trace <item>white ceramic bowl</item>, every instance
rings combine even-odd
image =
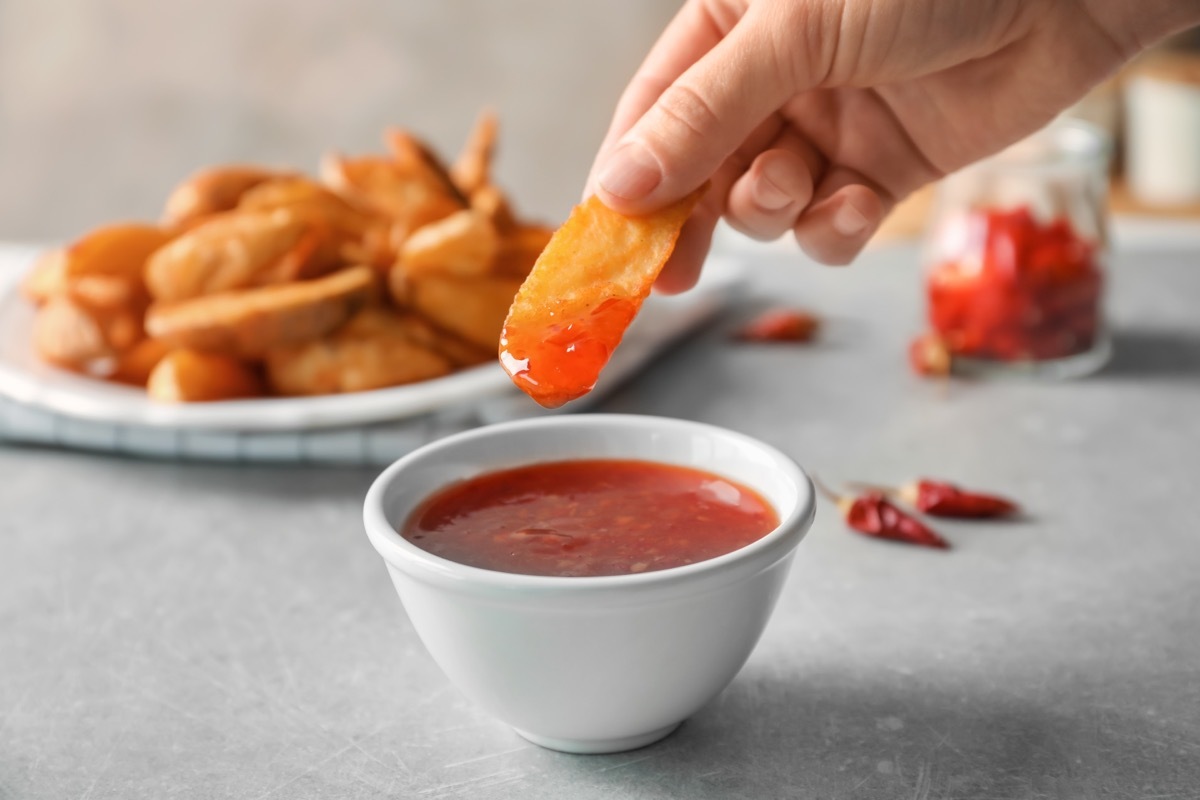
[[[811,483],[798,466],[779,451],[744,435],[704,424],[671,419],[621,415],[577,415],[499,424],[444,438],[397,461],[381,474],[367,493],[363,518],[369,538],[383,559],[412,624],[435,660],[458,688],[530,741],[553,749],[581,753],[614,752],[644,746],[663,737],[722,691],[739,671],[761,635],[784,582],[795,548],[811,524],[815,506]],[[756,489],[779,513],[780,527],[743,548],[714,559],[660,571],[601,577],[554,577],[513,574],[470,567],[435,556],[405,540],[397,532],[417,504],[439,488],[485,472],[532,463],[583,458],[640,459],[707,470]]]

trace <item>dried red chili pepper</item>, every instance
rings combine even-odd
[[[817,481],[818,489],[839,508],[847,525],[853,530],[872,537],[942,549],[949,549],[949,543],[918,519],[907,514],[889,501],[884,493],[879,491],[869,491],[853,496],[838,495]]]
[[[910,365],[917,374],[927,376],[943,377],[950,374],[952,367],[952,357],[949,349],[944,341],[937,334],[927,333],[916,338],[910,343],[908,353]]]
[[[896,498],[931,516],[958,518],[993,518],[1011,515],[1019,511],[1019,507],[1015,502],[997,495],[967,490],[947,482],[921,479],[894,489],[864,484],[854,484],[869,491],[876,491]]]
[[[736,331],[735,339],[746,342],[780,342],[803,343],[811,341],[816,335],[820,326],[820,320],[814,315],[806,311],[787,309],[771,309],[759,315]]]

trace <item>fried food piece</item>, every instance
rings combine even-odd
[[[141,340],[126,351],[118,355],[112,369],[111,373],[105,376],[110,380],[135,386],[145,387],[151,373],[157,365],[171,350],[169,344],[157,339],[147,338]]]
[[[430,275],[408,280],[398,276],[399,270],[393,270],[391,286],[394,299],[403,307],[412,309],[439,328],[476,347],[492,350],[496,348],[505,316],[521,283],[519,279],[496,276],[467,277],[448,275]]]
[[[477,189],[470,196],[470,207],[486,216],[501,235],[506,235],[518,227],[519,223],[506,196],[498,187],[488,184]]]
[[[35,317],[33,329],[33,341],[35,352],[46,361],[68,369],[83,371],[93,362],[112,358],[122,351],[134,345],[143,335],[140,315],[122,311],[105,313],[68,296],[54,296],[40,307]]]
[[[405,171],[424,175],[429,180],[434,180],[462,206],[467,206],[467,196],[461,192],[453,180],[447,167],[431,147],[404,129],[392,127],[385,132],[385,141],[394,161]]]
[[[490,110],[484,110],[479,116],[461,152],[449,171],[450,177],[463,195],[472,197],[476,191],[489,184],[492,163],[498,131],[498,121],[495,113]]]
[[[442,355],[456,368],[473,366],[492,359],[491,348],[481,348],[436,327],[423,318],[414,313],[405,313],[401,312],[399,316],[410,339]]]
[[[493,264],[493,271],[497,274],[525,279],[554,234],[554,229],[541,225],[520,224],[502,236],[496,258]]]
[[[46,302],[38,311],[35,317],[33,329],[33,341],[35,352],[43,359],[53,364],[73,370],[80,370],[91,360],[113,357],[115,353],[98,319],[67,297],[54,297]]]
[[[170,352],[155,365],[146,383],[148,395],[152,400],[163,402],[204,402],[258,397],[263,394],[262,381],[255,369],[242,361],[223,355],[183,349]]]
[[[296,176],[267,181],[246,192],[238,206],[239,210],[262,212],[283,209],[328,232],[332,240],[328,245],[343,263],[368,264],[385,272],[395,261],[399,251],[396,224],[391,219],[356,207],[328,188],[306,177]]]
[[[146,264],[145,281],[155,300],[171,302],[252,286],[261,286],[318,276],[337,265],[336,254],[331,251],[328,232],[313,225],[301,214],[289,209],[277,209],[272,211],[230,213],[215,217],[190,230],[155,253]]]
[[[67,260],[65,248],[57,248],[41,254],[32,267],[22,280],[21,289],[24,296],[33,303],[40,305],[46,302],[53,296],[64,293],[67,283]]]
[[[419,159],[412,159],[402,164],[386,157],[370,156],[352,158],[330,155],[323,160],[320,171],[323,182],[337,193],[362,210],[388,217],[409,232],[465,208],[465,203],[427,163]]]
[[[237,208],[244,211],[263,212],[286,209],[314,224],[325,225],[347,236],[360,236],[378,221],[368,214],[354,207],[343,198],[326,187],[302,175],[269,180],[250,189],[240,199]]]
[[[283,172],[250,165],[223,165],[200,170],[192,174],[173,190],[167,200],[163,216],[163,223],[170,226],[189,227],[205,218],[235,208],[246,192],[260,184],[287,174]]]
[[[499,236],[487,217],[471,209],[465,209],[421,228],[411,234],[403,244],[399,253],[398,266],[410,278],[428,274],[446,274],[468,276],[483,275],[489,271],[500,245]]]
[[[269,351],[265,360],[268,379],[274,392],[287,395],[312,395],[362,391],[400,385],[442,376],[450,372],[454,366],[449,360],[414,337],[414,323],[421,324],[415,317],[403,315],[383,308],[368,308],[360,312],[330,337],[300,345]]]
[[[41,256],[23,282],[23,293],[35,303],[44,303],[52,297],[66,292],[70,283],[81,277],[112,276],[141,280],[143,268],[149,256],[167,244],[172,239],[172,234],[155,226],[137,223],[120,223],[97,228],[66,248],[51,250]]]
[[[368,267],[357,266],[314,280],[211,295],[175,303],[158,303],[151,306],[146,315],[146,331],[150,336],[161,339],[175,346],[248,358],[258,357],[272,349],[303,343],[330,333],[368,303],[377,293],[376,273]]]
[[[673,250],[682,228],[707,186],[655,214],[630,218],[609,209],[594,196],[575,208],[563,226],[554,234],[521,287],[504,322],[499,351],[500,362],[518,387],[543,406],[557,407],[590,391],[636,314]]]

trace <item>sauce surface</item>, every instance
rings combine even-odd
[[[504,572],[550,576],[605,576],[655,571],[711,559],[747,545],[773,530],[780,523],[776,512],[761,496],[744,486],[705,471],[650,462],[626,460],[579,460],[544,463],[489,473],[450,486],[431,495],[410,515],[400,534],[428,552],[462,564]]]

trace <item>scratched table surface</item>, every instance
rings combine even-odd
[[[375,470],[173,464],[0,445],[0,798],[523,798],[1194,798],[1200,796],[1200,547],[1195,511],[1200,452],[1200,247],[1160,245],[1118,252],[1112,271],[1113,360],[1103,373],[1079,382],[926,382],[908,373],[903,348],[922,316],[915,252],[903,248],[875,251],[850,270],[823,270],[773,248],[754,251],[752,284],[727,317],[675,349],[605,402],[604,411],[680,416],[728,426],[773,442],[823,478],[893,482],[919,475],[944,476],[1011,494],[1029,508],[1019,523],[940,525],[955,549],[939,552],[877,542],[846,532],[831,506],[823,505],[759,647],[728,689],[669,738],[643,750],[607,756],[567,756],[529,744],[462,698],[422,649],[360,524],[361,501]],[[744,347],[729,342],[729,329],[768,301],[812,307],[828,321],[820,343],[807,347]]]

